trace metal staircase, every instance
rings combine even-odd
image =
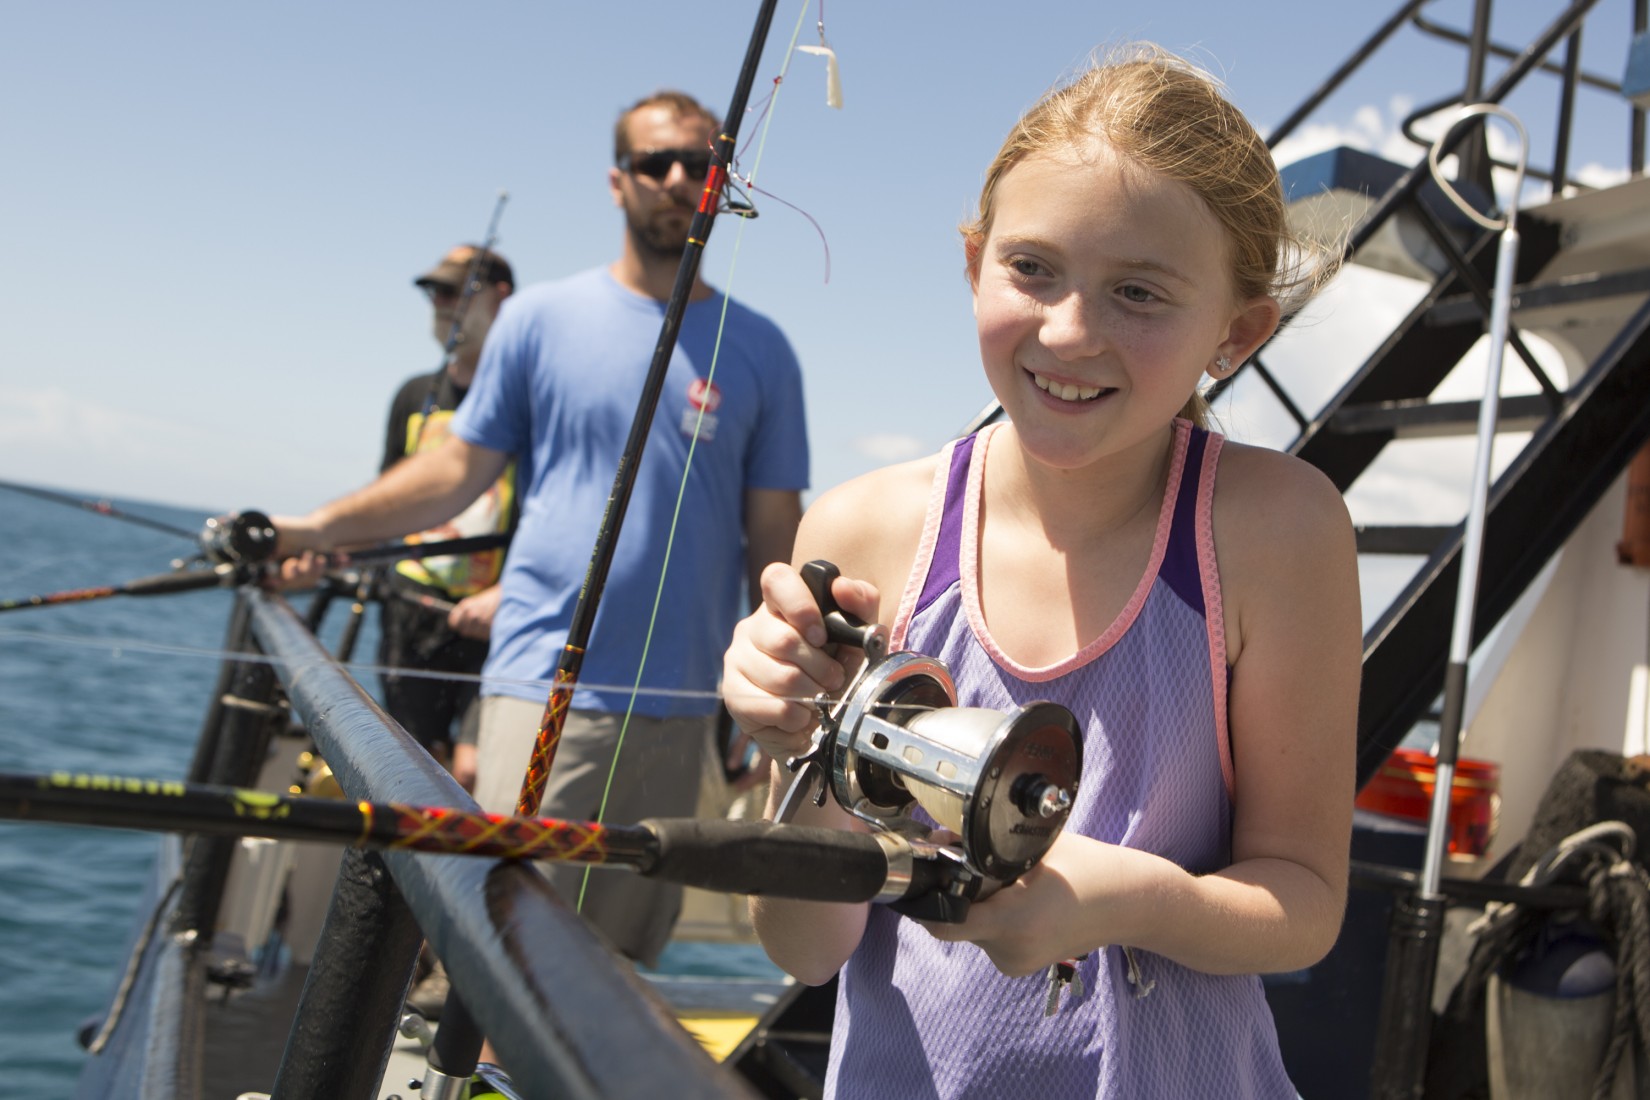
[[[1499,421],[1502,447],[1514,432],[1529,435],[1491,487],[1473,642],[1475,646],[1499,622],[1650,437],[1650,180],[1642,179],[1644,114],[1623,97],[1621,82],[1582,72],[1578,65],[1583,24],[1623,14],[1590,0],[1565,7],[1527,47],[1512,50],[1489,39],[1490,1],[1477,0],[1472,32],[1452,32],[1426,20],[1411,0],[1270,138],[1274,147],[1367,58],[1405,26],[1468,46],[1468,73],[1461,94],[1425,105],[1405,125],[1463,102],[1500,102],[1545,80],[1557,88],[1558,108],[1552,167],[1528,175],[1551,182],[1556,197],[1519,214],[1522,239],[1508,361],[1522,360],[1539,392],[1502,400]],[[1417,305],[1316,413],[1304,413],[1266,363],[1266,347],[1245,368],[1235,395],[1268,397],[1294,422],[1298,434],[1286,449],[1320,467],[1345,494],[1390,447],[1412,438],[1474,434],[1479,403],[1442,400],[1436,391],[1485,333],[1498,237],[1463,218],[1451,218],[1428,174],[1423,143],[1409,168],[1341,149],[1283,169],[1292,215],[1311,218],[1313,205],[1333,196],[1368,208],[1346,246],[1350,262],[1434,276]],[[1410,581],[1367,630],[1358,736],[1358,780],[1360,788],[1435,703],[1442,689],[1465,519],[1452,526],[1366,526],[1359,530],[1360,554],[1408,555],[1424,559]],[[1590,190],[1565,178],[1577,92],[1586,89],[1621,113],[1628,133],[1630,180],[1605,190]],[[1493,167],[1482,127],[1463,131],[1456,142],[1463,194],[1489,195]],[[1568,377],[1554,380],[1522,335],[1537,330],[1562,347]],[[1634,34],[1645,31],[1645,0],[1634,0],[1628,13]],[[1493,83],[1483,86],[1484,71],[1491,56],[1511,60]]]

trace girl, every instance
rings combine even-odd
[[[1226,377],[1276,330],[1283,296],[1303,288],[1290,274],[1281,187],[1265,144],[1210,80],[1176,58],[1146,47],[1046,96],[1017,124],[988,171],[976,219],[962,228],[983,364],[1008,420],[927,458],[845,483],[809,508],[797,540],[796,561],[825,557],[843,570],[832,595],[862,619],[892,623],[895,645],[944,659],[965,705],[1000,708],[1046,698],[1070,707],[1084,731],[1084,777],[1067,829],[1038,866],[949,926],[925,926],[880,907],[758,900],[752,914],[769,956],[802,981],[819,984],[842,970],[827,1090],[838,1097],[1293,1097],[1257,974],[1309,967],[1335,942],[1346,886],[1361,638],[1354,541],[1340,494],[1310,466],[1275,451],[1227,443],[1201,427],[1200,376]],[[762,575],[764,606],[740,624],[725,663],[725,694],[734,717],[778,761],[806,750],[815,714],[804,699],[843,687],[848,673],[824,647],[822,617],[795,570],[775,564]],[[796,823],[863,828],[834,804],[803,807]],[[1075,959],[1076,982],[1050,985],[1050,965]]]

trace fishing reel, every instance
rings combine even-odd
[[[893,906],[900,911],[935,919],[960,920],[987,880],[1006,884],[1036,865],[1061,833],[1076,797],[1081,771],[1081,735],[1072,712],[1057,703],[1036,702],[1008,711],[958,706],[956,688],[945,663],[911,651],[888,652],[888,628],[864,624],[840,611],[829,591],[839,570],[828,562],[809,562],[801,572],[824,613],[829,640],[863,649],[866,661],[838,700],[820,697],[821,724],[811,752],[788,763],[797,774],[779,809],[777,820],[787,822],[804,796],[823,806],[827,790],[845,810],[879,830],[911,841],[915,857],[950,861],[954,866],[942,898],[908,899]],[[956,836],[956,842],[936,843],[934,826],[914,815],[919,807],[935,825]]]
[[[213,564],[254,565],[269,560],[274,554],[277,534],[269,516],[256,510],[248,510],[239,513],[207,518],[198,537],[202,559]]]

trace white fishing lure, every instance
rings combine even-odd
[[[827,105],[832,108],[841,109],[843,105],[837,56],[832,48],[822,42],[819,46],[801,45],[797,47],[798,51],[825,57],[827,66]]]

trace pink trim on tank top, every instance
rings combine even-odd
[[[1030,683],[1051,680],[1080,668],[1112,647],[1135,621],[1157,578],[1169,540],[1191,427],[1188,421],[1175,420],[1172,454],[1149,561],[1130,599],[1107,629],[1095,640],[1067,658],[1039,669],[1021,665],[999,648],[986,626],[979,597],[980,505],[987,452],[998,424],[980,432],[969,469],[960,560],[961,590],[969,625],[978,642],[997,664]]]
[[[1211,664],[1211,682],[1218,755],[1228,796],[1235,800],[1235,767],[1230,738],[1228,711],[1229,676],[1221,584],[1215,548],[1213,524],[1213,501],[1218,460],[1225,439],[1212,431],[1207,437],[1199,475],[1195,517],[1195,543],[1203,594]]]

